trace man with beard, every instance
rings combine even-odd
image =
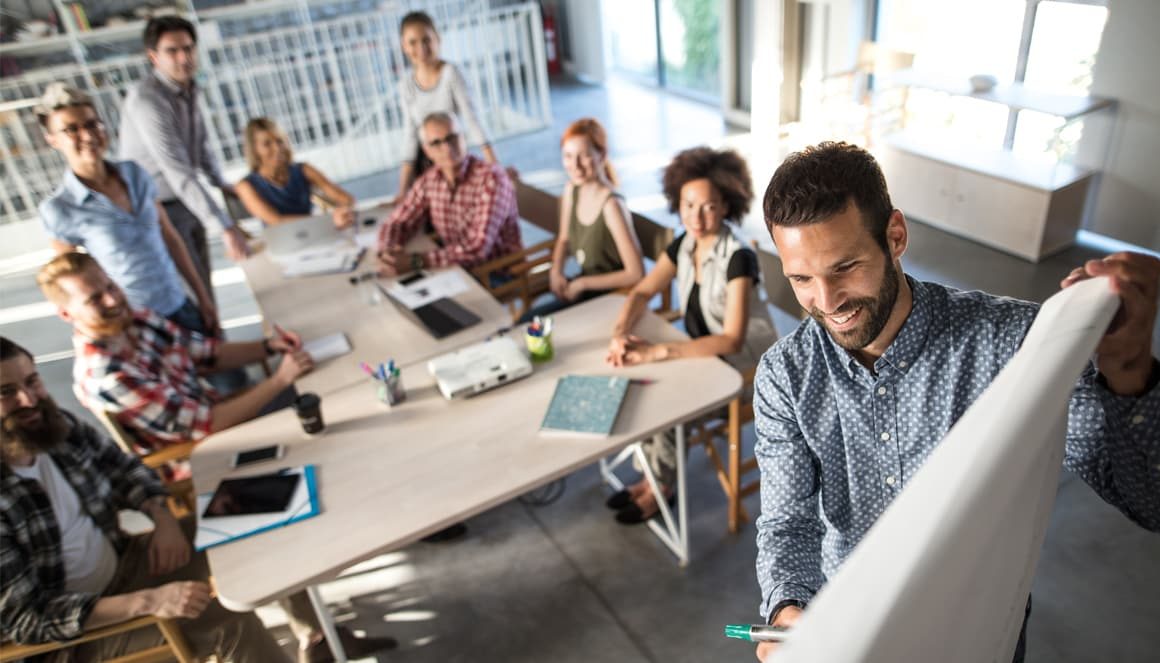
[[[225,342],[184,329],[147,309],[131,310],[123,293],[91,256],[73,251],[58,256],[41,268],[37,281],[47,298],[58,307],[59,316],[74,327],[74,388],[82,405],[107,410],[146,447],[155,448],[175,443],[197,440],[253,418],[313,365],[296,334],[282,331],[273,338],[255,342]],[[201,380],[201,374],[238,368],[277,353],[283,358],[275,373],[251,389],[223,400]]]
[[[166,507],[166,494],[154,473],[70,413],[58,409],[45,387],[27,350],[0,336],[0,487],[0,624],[5,638],[23,644],[67,641],[86,631],[147,615],[176,619],[183,634],[198,656],[216,655],[224,661],[261,663],[288,659],[254,614],[228,612],[211,595],[208,567],[203,554],[191,554],[189,539],[192,522],[178,523]],[[139,629],[76,647],[70,660],[96,661],[158,645],[163,641],[157,629]],[[119,528],[117,512],[122,509],[140,510],[154,521],[153,532],[129,537]]]
[[[223,342],[185,329],[148,310],[130,310],[124,295],[90,255],[72,252],[57,256],[40,270],[37,280],[46,297],[58,307],[58,314],[74,327],[74,389],[83,405],[108,411],[147,447],[200,439],[258,416],[268,405],[313,365],[297,334],[279,329],[276,337],[254,342]],[[299,644],[299,660],[314,662],[333,660],[306,593],[300,592],[281,601]],[[273,354],[282,354],[281,363],[273,375],[250,389],[223,400],[199,378],[201,373],[237,368]],[[389,637],[357,637],[348,629],[338,628],[344,645],[352,656],[359,657],[398,644]]]
[[[836,570],[955,423],[1016,353],[1039,308],[1036,304],[917,281],[903,273],[900,259],[907,247],[907,225],[901,212],[892,207],[884,178],[871,154],[845,143],[823,143],[790,156],[776,171],[763,198],[765,219],[799,303],[812,317],[766,352],[757,371],[755,400],[756,453],[761,471],[762,516],[757,520],[757,572],[762,591],[761,615],[770,623],[787,627],[797,621],[807,603]],[[1160,532],[1160,496],[1153,487],[1160,484],[1160,365],[1150,350],[1160,286],[1160,259],[1139,254],[1119,253],[1078,267],[1061,284],[1063,288],[1088,277],[1109,276],[1122,304],[1116,320],[1097,348],[1097,359],[1078,380],[1070,403],[1064,464],[1107,501],[1143,527]],[[766,643],[757,648],[758,659],[772,662],[775,645]],[[1015,661],[1024,659],[1024,632],[1015,651]]]

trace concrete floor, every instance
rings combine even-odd
[[[357,630],[399,637],[401,649],[380,655],[379,661],[661,661],[752,660],[752,647],[721,637],[723,624],[755,620],[758,601],[752,524],[733,537],[725,530],[725,503],[702,450],[692,450],[689,460],[691,564],[683,570],[647,529],[619,527],[602,504],[606,494],[593,467],[569,476],[562,497],[545,507],[514,501],[469,520],[470,534],[460,542],[416,545],[362,564],[321,589],[341,620]],[[1156,661],[1160,646],[1160,537],[1140,529],[1102,502],[1081,481],[1065,473],[1035,582],[1027,660],[1033,662]],[[612,155],[631,206],[674,224],[657,195],[659,172],[675,150],[701,143],[744,143],[744,136],[730,135],[715,109],[614,81],[601,88],[557,80],[553,85],[554,128],[498,142],[500,158],[515,165],[527,179],[553,190],[562,185],[558,153],[559,132],[571,120],[588,114],[602,120],[609,130]],[[1054,293],[1063,274],[1083,260],[1106,251],[1081,245],[1034,265],[915,223],[904,265],[916,277],[1038,301]],[[71,394],[68,330],[43,303],[32,278],[40,256],[0,266],[0,332],[33,350],[52,393],[63,406],[84,415]],[[238,270],[223,257],[216,245],[216,289],[231,338],[255,338],[260,334],[254,304]],[[394,188],[394,172],[346,183],[360,197],[385,194]],[[272,606],[259,612],[280,638],[290,639],[280,610]],[[756,495],[745,503],[751,513],[759,507]],[[746,446],[752,450],[752,432],[746,431]]]

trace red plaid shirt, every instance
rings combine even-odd
[[[217,400],[217,393],[197,376],[198,367],[211,365],[219,341],[187,330],[151,311],[143,309],[134,312],[134,317],[123,337],[113,340],[96,340],[77,335],[73,337],[76,359],[74,365],[74,390],[80,402],[89,409],[103,409],[113,414],[121,425],[135,433],[142,444],[152,448],[205,438],[211,431],[211,408]]]
[[[380,231],[379,244],[380,251],[403,246],[421,229],[424,220],[429,218],[443,244],[442,248],[424,252],[423,257],[428,267],[443,267],[455,264],[470,267],[522,249],[514,187],[501,166],[468,155],[461,167],[455,188],[451,186],[438,168],[431,167],[417,179]]]

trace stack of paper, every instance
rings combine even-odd
[[[332,334],[307,341],[303,344],[303,350],[309,354],[316,364],[351,352],[352,347],[346,335],[341,332]]]

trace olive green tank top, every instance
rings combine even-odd
[[[624,267],[613,238],[605,223],[604,208],[610,198],[614,197],[621,198],[619,194],[613,192],[602,202],[598,216],[591,225],[580,224],[577,214],[578,187],[573,187],[572,192],[571,207],[569,217],[569,247],[581,268],[581,273],[585,276],[603,274],[622,270]]]

